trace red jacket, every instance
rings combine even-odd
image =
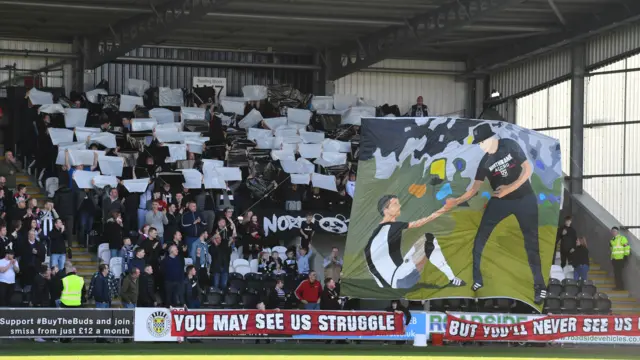
[[[306,301],[310,303],[317,303],[321,296],[322,292],[322,287],[319,281],[316,280],[313,284],[308,280],[303,280],[299,285],[295,291],[295,294],[298,299]]]

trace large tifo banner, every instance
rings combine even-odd
[[[561,152],[558,141],[536,132],[503,122],[448,118],[373,118],[363,120],[356,192],[349,226],[342,280],[342,295],[359,298],[423,300],[434,298],[461,297],[510,297],[541,307],[552,260],[562,192]]]
[[[148,309],[136,309],[135,341],[175,341],[179,338],[278,335],[296,335],[365,336],[400,335],[404,333],[403,314],[380,312],[312,311],[285,310],[281,311],[237,310],[209,310],[197,311],[152,308]]]
[[[565,315],[543,316],[527,321],[514,324],[487,324],[460,318],[449,314],[445,339],[449,341],[460,341],[467,342],[488,341],[493,342],[506,341],[529,342],[561,342],[584,343],[619,343],[640,344],[640,316],[615,316]]]
[[[97,337],[106,338],[129,338],[134,336],[134,311],[127,309],[67,309],[45,308],[2,308],[0,312],[0,338],[93,338]]]

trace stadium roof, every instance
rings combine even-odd
[[[99,41],[116,43],[119,50],[110,55],[96,49],[88,65],[94,66],[110,61],[141,45],[162,45],[304,53],[323,52],[323,58],[335,78],[361,69],[388,57],[400,58],[471,61],[474,68],[488,68],[539,49],[576,39],[583,35],[635,20],[640,16],[640,1],[634,0],[170,0],[0,0],[0,9],[3,16],[0,22],[0,37],[69,42],[76,36],[89,36],[94,45]],[[186,8],[181,21],[165,21],[175,12],[179,13]]]

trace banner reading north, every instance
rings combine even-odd
[[[400,335],[404,333],[403,315],[389,312],[297,311],[271,311],[245,310],[229,311],[171,311],[171,336],[178,337],[210,337],[248,335],[298,335],[307,334],[311,335],[354,336]]]
[[[449,315],[445,339],[449,341],[493,341],[544,342],[555,341],[603,343],[640,343],[640,316],[592,316],[588,315],[576,316],[547,316],[516,324],[503,325],[499,324],[485,324],[464,319]]]
[[[561,151],[558,141],[539,133],[503,122],[448,118],[362,119],[361,141],[356,189],[349,228],[342,279],[342,294],[359,298],[424,300],[434,298],[461,297],[509,297],[539,306],[543,303],[555,242],[562,191]]]

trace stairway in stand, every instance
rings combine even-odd
[[[637,299],[632,297],[628,291],[619,291],[615,290],[615,281],[613,277],[608,274],[606,270],[602,270],[600,266],[592,258],[590,261],[591,264],[588,276],[594,283],[598,291],[607,294],[612,303],[612,310],[613,314],[623,315],[636,314],[640,314],[640,304]]]
[[[97,267],[95,257],[88,252],[86,248],[80,246],[76,243],[72,243],[72,257],[71,262],[76,267],[78,275],[84,277],[87,284],[90,280],[92,275],[97,271]],[[45,191],[37,186],[36,178],[25,173],[17,174],[16,180],[17,184],[23,184],[27,186],[27,192],[30,198],[34,198],[38,199],[38,205],[42,208],[47,197]]]
[[[75,268],[76,266],[77,274],[85,279],[85,285],[87,290],[93,275],[98,269],[97,257],[89,252],[75,240],[71,245],[72,249],[72,257],[71,262]],[[26,173],[19,173],[16,178],[16,184],[23,184],[27,186],[27,193],[29,197],[38,199],[38,206],[42,208],[47,198],[46,192],[38,187],[34,176],[30,176]],[[119,307],[120,303],[119,299],[115,299],[112,304],[115,307]],[[0,156],[0,160],[4,160],[4,156]],[[93,304],[93,300],[91,300],[88,305]]]

